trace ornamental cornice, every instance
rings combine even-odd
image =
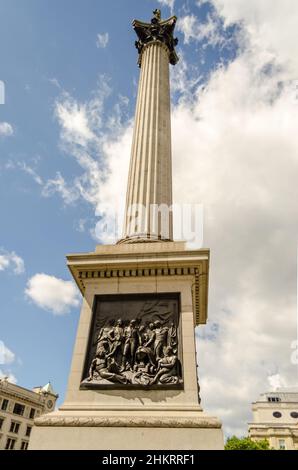
[[[141,248],[137,252],[128,252],[126,248],[124,252],[119,251],[119,246],[115,245],[114,250],[100,253],[75,254],[67,256],[68,266],[83,296],[88,283],[99,282],[109,279],[113,280],[144,278],[142,279],[161,277],[176,278],[189,276],[193,278],[191,283],[192,287],[193,305],[196,320],[196,324],[205,324],[207,319],[207,304],[208,288],[209,266],[209,250],[165,252],[142,252]]]
[[[45,402],[45,398],[43,397],[28,397],[28,395],[14,391],[11,391],[11,390],[0,386],[0,392],[1,396],[2,394],[6,397],[10,399],[12,398],[23,401],[29,404],[35,404],[35,406],[39,406],[43,407]]]

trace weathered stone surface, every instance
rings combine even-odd
[[[113,427],[101,427],[96,426],[76,427],[67,426],[63,427],[51,426],[53,427],[34,427],[29,447],[30,450],[75,450],[79,449],[92,450],[117,450],[121,449],[130,450],[162,450],[166,449],[171,450],[223,450],[223,437],[221,429],[212,427],[208,428],[174,427]]]

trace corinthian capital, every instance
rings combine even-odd
[[[154,16],[149,24],[135,19],[132,24],[135,31],[139,39],[135,43],[139,56],[138,64],[141,66],[141,58],[143,49],[146,44],[157,41],[165,44],[169,52],[169,61],[173,66],[177,63],[179,59],[174,47],[178,44],[178,39],[173,36],[175,26],[177,19],[175,15],[166,20],[161,20],[160,10],[156,10],[153,12]]]

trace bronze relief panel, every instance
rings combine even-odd
[[[81,384],[81,388],[173,388],[183,388],[180,313],[180,295],[176,293],[162,294],[127,294],[96,296],[94,300],[92,325],[91,325],[83,375]]]

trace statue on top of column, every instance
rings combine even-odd
[[[154,17],[151,21],[152,22],[153,22],[155,18],[159,23],[161,20],[161,11],[160,9],[156,9],[153,11]]]
[[[141,66],[141,59],[142,51],[145,45],[157,41],[164,44],[168,48],[169,54],[169,61],[173,66],[177,63],[179,59],[174,47],[178,44],[178,39],[173,36],[175,25],[176,25],[177,17],[173,16],[165,20],[161,20],[161,12],[159,9],[155,9],[150,23],[146,23],[138,20],[133,20],[133,27],[138,37],[138,41],[135,42],[139,55],[138,65]]]

